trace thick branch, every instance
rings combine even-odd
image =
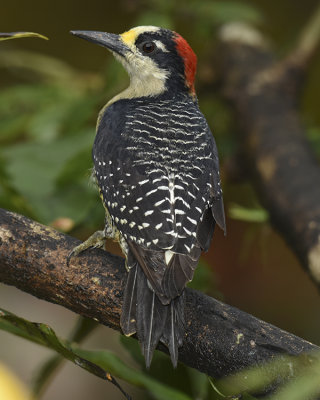
[[[221,78],[224,92],[234,106],[237,120],[242,136],[243,162],[248,166],[263,203],[269,211],[272,223],[286,240],[316,284],[320,284],[320,168],[306,138],[306,133],[299,115],[298,105],[299,95],[303,80],[303,66],[296,62],[296,56],[288,57],[282,62],[276,61],[259,33],[249,27],[241,25],[233,25],[224,27],[220,35],[221,47],[219,54]],[[296,55],[304,49],[308,54],[308,59],[316,45],[320,30],[311,29],[306,31],[297,49]]]
[[[66,265],[66,258],[71,249],[79,242],[75,239],[16,214],[0,209],[0,281],[12,285],[37,297],[63,306],[88,318],[93,318],[114,329],[120,330],[119,319],[126,276],[123,259],[119,258],[101,250],[89,250],[73,260],[68,269]],[[185,342],[179,353],[179,359],[186,364],[214,377],[220,377],[228,375],[249,366],[260,364],[278,355],[287,354],[294,355],[318,349],[318,347],[306,341],[232,307],[191,289],[187,289],[186,319],[187,327]]]

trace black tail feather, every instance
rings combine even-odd
[[[147,369],[150,367],[153,353],[160,340],[168,347],[173,365],[176,367],[178,360],[178,347],[182,345],[185,328],[184,325],[184,293],[174,299],[167,305],[162,304],[157,295],[152,289],[148,281],[139,264],[137,263],[130,268],[126,285],[123,305],[120,323],[124,334],[128,336],[137,333],[137,334],[145,360]]]
[[[187,282],[191,281],[198,263],[199,256],[201,251],[199,247],[194,247],[191,253],[187,255],[181,254],[174,254],[171,259],[167,267],[163,277],[162,284],[162,290],[170,299],[174,299],[182,293],[185,287]]]
[[[224,208],[223,199],[222,197],[218,197],[220,198],[214,200],[211,210],[212,210],[212,214],[216,222],[220,228],[224,231],[224,235],[226,236],[226,225]]]
[[[134,265],[130,267],[127,279],[125,291],[124,296],[124,300],[121,313],[120,324],[123,332],[126,336],[130,336],[136,332],[136,318],[137,296],[137,285],[136,285],[139,266],[136,262]]]
[[[184,310],[185,299],[184,298],[184,291],[181,296],[175,298],[167,307],[169,308],[165,325],[162,336],[160,340],[168,347],[172,363],[175,369],[177,367],[178,357],[178,348],[182,345],[185,331]]]
[[[137,290],[137,334],[145,359],[147,368],[151,367],[150,366],[153,354],[163,332],[166,320],[168,306],[163,306],[156,294],[149,286],[147,279],[140,267],[138,267]]]
[[[213,211],[210,209],[208,209],[204,212],[202,220],[199,224],[197,230],[197,239],[200,246],[204,251],[208,251],[213,236],[215,225],[215,220],[213,215]]]

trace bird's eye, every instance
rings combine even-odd
[[[147,42],[143,44],[142,48],[143,52],[148,54],[152,53],[155,49],[156,48],[155,43],[151,42]]]

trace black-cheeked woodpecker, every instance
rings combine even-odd
[[[123,65],[131,78],[129,87],[109,101],[100,113],[93,149],[94,174],[106,212],[106,225],[104,231],[99,231],[72,252],[71,257],[91,246],[102,246],[106,237],[118,240],[125,256],[128,273],[121,318],[121,327],[125,335],[137,334],[148,368],[153,354],[159,340],[168,347],[173,365],[177,366],[179,346],[183,343],[185,332],[184,307],[184,290],[187,283],[191,281],[202,250],[208,251],[216,222],[225,232],[225,222],[222,193],[220,183],[218,154],[215,142],[206,120],[199,109],[194,87],[194,80],[196,69],[196,56],[187,42],[176,32],[153,26],[139,26],[120,35],[93,31],[72,31],[72,34],[107,48]]]

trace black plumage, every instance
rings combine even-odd
[[[217,151],[211,132],[195,101],[189,96],[177,96],[171,99],[164,95],[155,99],[145,98],[119,100],[106,108],[101,117],[93,150],[93,155],[96,177],[105,205],[111,216],[113,223],[127,242],[129,250],[127,255],[134,263],[130,267],[121,321],[124,333],[131,334],[137,331],[148,366],[155,347],[159,340],[172,347],[172,361],[176,365],[178,343],[182,343],[184,331],[183,314],[183,299],[181,295],[187,282],[191,281],[202,250],[208,250],[216,221],[225,230],[222,197],[220,186]],[[165,254],[168,250],[174,253],[167,264]],[[148,319],[151,304],[154,310],[152,320]]]
[[[184,311],[184,288],[192,278],[202,250],[208,251],[216,222],[225,232],[225,223],[222,194],[220,183],[218,154],[214,139],[206,121],[198,106],[193,84],[196,62],[196,57],[187,42],[179,35],[169,30],[153,27],[139,27],[119,35],[98,32],[76,31],[74,34],[109,48],[130,72],[131,84],[128,89],[110,101],[100,114],[93,149],[93,156],[95,176],[107,214],[108,225],[105,230],[106,234],[119,240],[126,257],[128,275],[121,318],[122,331],[127,335],[137,334],[148,367],[151,362],[152,356],[159,340],[168,347],[173,365],[177,366],[179,346],[183,343],[185,330]]]

